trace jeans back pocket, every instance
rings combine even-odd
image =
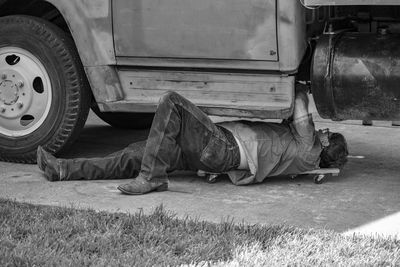
[[[227,143],[217,137],[213,136],[210,140],[207,145],[203,150],[201,155],[200,162],[210,169],[206,171],[219,172],[223,172],[229,169],[231,163],[229,151]]]

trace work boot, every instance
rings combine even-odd
[[[46,167],[47,163],[46,165],[47,160],[43,159],[48,156],[44,156],[48,153],[42,148],[44,147],[38,146],[37,151],[37,164],[40,170],[44,171]]]
[[[140,175],[129,183],[118,186],[118,188],[122,193],[130,195],[140,195],[148,193],[153,191],[157,191],[159,192],[168,190],[168,182],[154,182],[146,180],[146,179],[139,174]]]
[[[37,164],[40,170],[42,170],[47,180],[52,181],[60,181],[61,166],[61,162],[51,154],[43,149],[40,145],[37,150]]]

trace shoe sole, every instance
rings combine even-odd
[[[166,184],[167,185],[162,185],[148,192],[144,193],[138,193],[127,191],[120,186],[117,187],[117,189],[121,191],[123,193],[129,195],[143,195],[154,191],[159,192],[167,191],[168,189],[168,185]]]

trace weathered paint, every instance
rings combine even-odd
[[[296,73],[305,49],[305,30],[304,11],[299,3],[281,0],[253,0],[247,3],[238,0],[214,2],[208,0],[204,2],[195,1],[171,0],[161,3],[154,0],[145,1],[107,0],[44,0],[55,6],[60,12],[68,24],[92,88],[93,94],[101,110],[126,111],[143,111],[156,106],[159,96],[166,90],[190,90],[194,84],[180,81],[170,84],[161,77],[159,83],[167,86],[146,100],[146,95],[151,93],[153,88],[151,81],[140,87],[144,90],[131,90],[120,81],[118,65],[123,66],[125,74],[134,75],[137,71],[132,69],[132,65],[141,66],[134,59],[153,61],[147,66],[166,67],[182,67],[214,69],[218,68],[251,70],[256,69],[275,77],[281,77],[282,73]],[[192,92],[191,100],[199,99],[204,108],[214,114],[228,114],[249,117],[257,113],[256,117],[286,117],[291,111],[294,84],[292,76],[290,82],[281,86],[276,86],[277,94],[282,93],[286,97],[283,104],[277,99],[261,97],[264,103],[260,103],[255,92],[261,88],[261,84],[254,81],[243,86],[241,79],[242,74],[231,74],[231,77],[239,77],[238,85],[231,81],[230,87],[239,86],[244,100],[249,99],[246,108],[239,98],[223,100],[225,84],[210,82],[210,86]],[[168,4],[182,4],[183,9],[176,9],[171,5],[169,12],[177,16],[165,16]],[[115,58],[113,30],[118,33],[115,38],[117,45],[116,49],[120,56]],[[133,91],[137,94],[142,92],[143,96],[130,98]],[[137,8],[139,4],[153,8],[150,10]],[[119,11],[112,8],[112,2],[115,6],[124,5]],[[218,94],[221,98],[217,104],[212,104]],[[198,12],[202,7],[211,12]],[[146,39],[153,29],[156,34]],[[125,46],[121,46],[121,38],[124,38]],[[160,17],[149,16],[158,12]],[[147,14],[147,21],[140,17]],[[167,25],[168,20],[172,20],[172,24]],[[169,36],[180,37],[175,40]],[[177,29],[184,30],[177,34]],[[160,76],[164,71],[159,71]]]
[[[66,1],[62,0],[45,0],[54,5],[60,12],[68,24],[81,58],[82,62],[85,67],[89,67],[103,65],[116,65],[114,50],[112,32],[112,12],[110,0],[70,0]]]
[[[292,109],[294,84],[294,76],[257,74],[238,74],[204,72],[182,71],[154,71],[135,69],[137,70],[125,70],[119,72],[125,97],[125,101],[112,103],[103,105],[106,110],[113,110],[117,104],[126,107],[123,109],[133,110],[137,112],[150,112],[154,111],[161,95],[167,91],[175,91],[181,94],[199,106],[205,109],[209,114],[227,116],[273,118],[284,118],[290,115]]]
[[[46,0],[57,8],[67,22],[74,40],[84,67],[95,98],[97,102],[104,102],[117,101],[123,99],[123,94],[115,68],[116,62],[114,50],[112,24],[112,10],[110,0],[71,0],[67,1],[59,0]]]
[[[247,1],[237,0],[204,0],[200,1],[196,0],[121,0],[113,1],[116,54],[120,56],[180,58],[229,59],[267,60],[278,61],[276,34],[276,0],[251,0]]]
[[[216,116],[225,117],[245,118],[256,119],[285,119],[290,117],[293,113],[294,105],[290,106],[292,107],[279,110],[264,110],[232,108],[224,107],[219,107],[199,106],[205,113]],[[138,103],[126,101],[120,101],[116,102],[104,103],[99,104],[102,110],[108,112],[132,112],[151,113],[156,111],[157,105],[156,103],[148,104],[150,103]]]
[[[93,94],[97,103],[104,103],[109,102],[120,101],[124,99],[124,95],[118,75],[115,67],[107,66],[97,66],[93,67],[85,67],[85,71],[89,79]],[[100,110],[102,110],[102,106],[100,106]]]
[[[205,59],[196,59],[206,66],[219,60],[218,55],[225,53],[225,57],[229,63],[235,60],[235,55],[249,59],[268,59],[275,62],[275,68],[262,67],[262,69],[287,71],[292,72],[296,71],[305,49],[304,36],[304,28],[303,11],[298,3],[289,5],[285,1],[265,0],[254,0],[251,4],[235,1],[236,5],[230,6],[223,2],[219,3],[210,2],[202,3],[195,2],[197,7],[216,6],[222,8],[230,7],[222,13],[225,17],[215,17],[215,11],[213,20],[222,20],[222,25],[208,23],[209,29],[220,28],[213,32],[215,38],[214,43],[199,43],[195,35],[189,34],[196,31],[195,25],[186,25],[183,29],[187,30],[188,35],[178,40],[171,40],[172,44],[178,41],[184,46],[197,45],[197,49],[192,46],[186,53],[202,52]],[[151,12],[165,12],[165,8],[155,5],[155,1],[113,1],[115,14],[112,14],[111,1],[107,0],[90,1],[90,0],[78,1],[47,0],[58,9],[68,23],[90,82],[97,103],[109,103],[124,100],[132,102],[122,88],[117,72],[113,66],[117,64],[114,52],[112,18],[120,22],[114,24],[114,31],[124,37],[127,44],[126,51],[136,51],[137,43],[142,43],[146,41],[130,33],[139,33],[146,30],[139,16],[130,16],[131,12],[144,16],[137,7],[144,4],[154,8]],[[277,29],[287,36],[291,48],[283,41],[278,49]],[[213,14],[209,15],[203,12],[197,16],[197,22],[203,22],[203,27]],[[162,37],[166,34],[171,35],[175,30],[169,26],[165,34],[161,35],[156,43],[163,45]],[[206,40],[207,36],[203,34],[208,32],[198,27],[199,38]],[[251,64],[259,64],[259,60],[251,60],[253,63],[242,63],[241,67],[248,69]],[[225,42],[219,51],[214,49],[217,42]],[[126,15],[121,16],[115,8],[119,5],[126,5],[119,11]],[[232,16],[232,12],[237,12],[243,18],[237,23],[237,16]],[[161,21],[155,21],[160,30],[166,24]],[[237,38],[241,39],[240,46],[233,46]],[[157,102],[158,94],[149,105],[154,106]],[[170,0],[164,3],[165,6],[174,2],[183,0]],[[154,59],[154,54],[145,54],[148,59]],[[189,20],[194,17],[187,14],[183,17]],[[196,67],[190,59],[189,67]],[[279,55],[285,62],[277,61]],[[240,65],[231,65],[231,68],[238,68]],[[252,88],[248,88],[247,94],[251,94]],[[239,37],[228,37],[237,33]],[[231,31],[227,33],[224,31],[230,27]],[[243,7],[247,8],[248,12],[243,12]],[[285,53],[278,54],[280,48]],[[275,14],[279,14],[278,23]],[[165,15],[163,19],[172,19]],[[212,101],[211,97],[204,102]],[[136,29],[136,31],[130,31],[126,29]],[[174,51],[182,51],[182,47]],[[187,10],[190,10],[190,6],[186,5]],[[232,46],[231,50],[227,49],[230,45]],[[171,67],[173,63],[165,66]],[[175,55],[175,60],[180,57]],[[201,96],[193,96],[194,99]],[[172,12],[177,12],[171,8]],[[117,44],[117,54],[119,49]]]
[[[282,72],[289,72],[296,73],[302,60],[307,47],[306,25],[305,10],[300,1],[294,0],[278,0],[278,20],[277,24],[278,28],[279,69]]]
[[[180,19],[189,20],[183,12],[187,10],[191,13],[190,6],[183,5],[181,13],[174,9],[176,16],[157,15],[157,12],[163,12],[163,9],[157,11],[154,7],[150,10],[138,11],[145,9],[139,5],[150,5],[153,1],[130,1],[129,0],[114,2],[114,10],[125,18],[114,17],[116,36],[117,63],[126,66],[141,66],[228,69],[263,70],[290,73],[296,73],[307,47],[306,36],[305,11],[299,1],[276,0],[276,10],[270,9],[274,6],[270,0],[257,0],[250,3],[241,1],[229,1],[231,5],[223,15],[212,19],[220,22],[222,26],[215,22],[209,30],[200,31],[201,27],[205,28],[208,26],[207,21],[201,19],[200,15],[208,18],[208,14],[199,12],[193,21],[201,23],[193,27],[197,34],[193,35],[190,28],[191,24],[181,26],[183,32],[176,32],[179,25]],[[239,10],[243,5],[247,6],[247,14],[253,13],[255,18],[247,22],[242,19],[235,22],[238,17],[229,14],[228,10]],[[216,1],[196,1],[196,6],[213,6]],[[169,38],[162,38],[162,36],[178,36],[181,42],[177,43]],[[166,20],[160,27],[156,24],[160,19]],[[276,22],[269,23],[272,17],[276,17]],[[217,3],[221,5],[226,5],[226,0]],[[166,3],[183,0],[170,0]],[[261,7],[256,6],[256,3],[261,3]],[[144,23],[149,23],[147,30]],[[196,42],[199,38],[203,42]],[[134,6],[129,9],[125,6]],[[172,27],[170,22],[177,27]],[[221,29],[225,30],[221,35]],[[160,35],[155,35],[156,31]]]

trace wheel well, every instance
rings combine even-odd
[[[23,0],[0,0],[0,16],[15,15],[28,15],[41,18],[46,20],[56,25],[64,31],[70,35],[71,35],[68,25],[62,15],[57,8],[53,5],[43,0],[33,0],[29,1]]]
[[[52,4],[44,0],[32,0],[28,1],[24,0],[0,0],[0,17],[12,15],[27,15],[35,17],[41,18],[57,26],[73,39],[73,37],[68,24],[58,9]]]

